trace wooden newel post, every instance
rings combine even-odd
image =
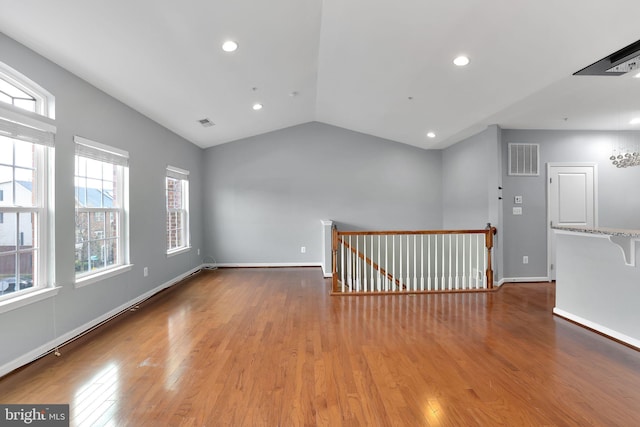
[[[487,250],[487,268],[486,272],[487,284],[488,289],[492,289],[494,280],[493,281],[492,259],[493,237],[497,232],[497,229],[490,224],[492,223],[487,223],[486,231],[485,236],[485,242]]]
[[[332,256],[333,262],[332,260],[333,267],[332,274],[333,292],[338,292],[338,251],[339,239],[337,227],[334,223],[332,230]]]

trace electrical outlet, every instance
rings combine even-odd
[[[528,256],[523,256],[522,263],[524,264],[528,264],[529,260]]]
[[[143,272],[143,276],[146,277],[148,276],[148,267],[144,267]]]
[[[513,207],[512,209],[513,215],[521,215],[523,214],[523,210],[522,207]]]
[[[300,250],[302,254],[303,253],[306,253],[306,247],[304,246],[302,246]]]
[[[523,199],[522,196],[518,195],[520,196],[514,196],[514,203],[517,204],[521,204],[523,203]]]

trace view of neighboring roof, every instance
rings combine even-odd
[[[80,207],[98,207],[111,208],[114,206],[113,201],[114,198],[112,190],[103,190],[95,188],[75,187],[75,195],[76,205]],[[18,184],[30,192],[33,190],[33,183],[28,181],[14,181]],[[11,183],[13,181],[7,181],[0,183],[0,186]]]
[[[75,187],[75,194],[76,206],[83,207],[100,207],[109,208],[113,207],[113,195],[112,191],[105,191],[95,188]]]

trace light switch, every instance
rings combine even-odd
[[[522,207],[513,207],[513,215],[522,215],[523,212]]]
[[[514,203],[517,204],[521,204],[523,203],[523,199],[521,195],[517,196],[515,196],[514,199]]]

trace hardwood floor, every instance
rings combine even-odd
[[[496,293],[346,297],[329,296],[330,281],[322,278],[319,268],[294,269],[225,269],[199,274],[92,333],[61,349],[62,357],[50,355],[0,380],[0,403],[70,403],[73,425],[160,426],[511,426],[640,426],[640,353],[552,315],[555,287],[551,284],[508,284]]]

